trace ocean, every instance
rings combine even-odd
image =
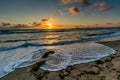
[[[120,38],[120,29],[115,28],[105,29],[107,28],[101,29],[83,29],[77,28],[79,29],[75,29],[57,30],[0,30],[0,77],[2,77],[13,71],[17,68],[25,67],[30,65],[34,64],[39,61],[41,57],[45,52],[53,50],[54,52],[55,50],[55,54],[51,55],[46,59],[48,61],[40,67],[40,69],[52,71],[56,71],[59,70],[64,69],[68,66],[70,66],[76,64],[85,63],[96,60],[109,55],[115,53],[115,50],[107,46],[97,43],[96,42],[104,41],[108,41],[119,40]]]

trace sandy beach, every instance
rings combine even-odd
[[[31,66],[19,69],[18,69],[2,78],[0,80],[120,80],[120,40],[116,41],[115,41],[99,42],[100,43],[106,45],[114,49],[115,49],[116,53],[116,54],[111,55],[107,57],[102,58],[102,59],[87,63],[83,64],[81,64],[73,66],[69,66],[67,69],[59,71],[53,72],[46,71],[42,70],[38,70],[38,66],[36,64]]]

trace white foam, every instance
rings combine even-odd
[[[57,71],[63,69],[64,69],[68,66],[74,65],[76,64],[85,63],[96,60],[109,55],[112,54],[116,53],[115,52],[115,50],[109,47],[105,46],[101,44],[95,43],[86,43],[82,44],[78,43],[80,44],[76,43],[78,44],[73,44],[61,46],[57,47],[59,51],[56,51],[57,55],[59,52],[59,55],[62,54],[62,56],[60,56],[56,59],[58,60],[54,60],[54,57],[55,59],[56,55],[54,55],[47,60],[46,64],[43,65],[39,68],[46,70],[53,71]],[[50,60],[50,64],[49,62]],[[57,61],[57,65],[56,63]],[[63,52],[64,51],[66,52]]]
[[[68,66],[76,64],[85,63],[96,60],[109,55],[115,53],[115,49],[114,51],[112,48],[105,46],[101,44],[95,43],[77,43],[75,44],[65,45],[61,46],[43,47],[46,49],[38,49],[38,47],[31,47],[19,49],[15,51],[12,52],[12,51],[5,54],[3,53],[0,54],[0,59],[5,61],[0,61],[3,64],[0,64],[0,77],[2,77],[18,68],[29,66],[33,64],[34,64],[39,61],[42,55],[46,52],[50,50],[54,50],[55,52],[55,54],[51,54],[46,60],[47,60],[45,64],[43,64],[40,68],[44,70],[55,71],[61,70],[66,68]]]
[[[44,53],[48,51],[49,50],[42,49],[38,50],[37,48],[37,51],[31,50],[33,49],[35,48],[29,48],[27,49],[31,51],[24,51],[23,52],[27,52],[25,53],[21,53],[22,51],[20,50],[16,50],[19,51],[21,51],[13,54],[14,53],[7,54],[10,56],[5,57],[4,53],[0,54],[3,58],[0,57],[0,59],[1,59],[5,60],[2,65],[1,63],[0,66],[0,77],[2,77],[9,73],[13,71],[17,68],[19,68],[29,66],[36,63],[38,60],[39,62],[39,60],[42,55],[42,53]]]
[[[71,60],[71,55],[68,53],[64,51],[59,50],[55,50],[55,54],[52,55],[47,58],[47,62],[40,67],[42,69],[52,71],[57,71],[63,69],[65,69],[67,66],[67,64],[68,66]]]

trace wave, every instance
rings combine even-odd
[[[102,36],[98,36],[90,37],[83,39],[85,38],[76,40],[65,41],[53,42],[55,43],[47,44],[48,43],[44,44],[34,43],[26,42],[23,44],[17,46],[11,47],[7,47],[9,48],[5,47],[7,48],[0,48],[0,51],[4,51],[16,49],[21,48],[25,48],[31,46],[37,47],[44,46],[54,46],[67,45],[76,43],[80,43],[91,42],[98,42],[103,40],[107,40],[106,41],[111,38],[111,40],[118,39],[120,39],[119,35],[120,37],[120,34],[113,34],[111,35],[107,36],[109,35]]]
[[[0,77],[2,77],[15,70],[15,69],[24,67],[32,65],[39,61],[41,57],[43,54],[44,53],[48,51],[49,50],[41,49],[36,51],[35,51],[31,53],[29,53],[25,55],[24,54],[26,53],[22,53],[22,58],[20,54],[12,56],[11,59],[15,57],[19,57],[20,58],[15,58],[15,60],[10,61],[12,62],[8,61],[9,62],[5,65],[0,66]]]
[[[25,41],[29,41],[38,40],[36,39],[25,39],[19,40],[21,39],[17,40],[12,40],[0,41],[1,43],[5,43],[14,42],[20,42],[23,41],[21,42]]]
[[[77,31],[77,29],[59,29],[61,30],[57,29],[59,30],[0,30],[0,34],[2,35],[3,34],[18,34],[31,33],[38,33],[51,32],[64,32]]]
[[[43,64],[40,68],[44,70],[55,71],[61,70],[66,68],[66,67],[75,65],[76,64],[86,63],[92,61],[97,60],[101,58],[115,53],[115,50],[109,47],[105,46],[101,44],[95,43],[86,43],[82,44],[83,43],[79,44],[75,44],[67,45],[59,47],[58,46],[58,50],[54,52],[56,52],[57,53],[53,55],[48,57],[48,59],[45,64]],[[69,63],[65,62],[70,59]],[[67,57],[66,55],[67,53]],[[62,63],[62,67],[61,65]]]
[[[89,29],[85,28],[81,29],[83,28],[79,28],[75,29],[60,29],[46,30],[38,30],[34,29],[36,30],[33,29],[29,30],[31,29],[26,30],[28,29],[24,30],[25,29],[21,30],[13,30],[15,29],[11,30],[0,30],[0,34],[2,35],[3,34],[18,34],[31,33],[38,33],[51,32],[66,32],[79,31],[91,31],[89,30],[94,31],[105,31],[103,30],[108,31],[106,30],[113,31],[119,31],[120,29],[118,28],[119,29],[113,28],[97,28],[99,29],[95,28],[91,28]]]
[[[95,43],[78,43],[80,44],[76,43],[78,44],[74,44],[59,46],[52,49],[49,49],[47,46],[42,49],[37,50],[32,52],[33,53],[27,53],[25,56],[25,53],[19,52],[22,54],[15,53],[17,54],[14,54],[14,57],[19,57],[14,59],[16,60],[8,61],[9,62],[5,64],[7,65],[0,66],[0,77],[2,77],[13,71],[18,68],[29,66],[34,64],[40,61],[41,58],[42,60],[42,56],[47,52],[53,50],[51,51],[55,51],[55,53],[50,55],[46,58],[46,62],[41,66],[40,67],[41,69],[51,71],[56,71],[64,69],[69,66],[71,66],[77,64],[85,63],[96,60],[109,55],[115,53],[115,50],[109,47],[105,46],[101,44]],[[13,56],[11,57],[12,59],[13,57]]]
[[[106,35],[114,34],[116,32],[106,32],[108,33],[103,33],[91,34],[85,35],[88,36],[95,36]]]

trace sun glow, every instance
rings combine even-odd
[[[51,24],[47,24],[47,28],[49,29],[52,29],[53,27],[53,25]]]

